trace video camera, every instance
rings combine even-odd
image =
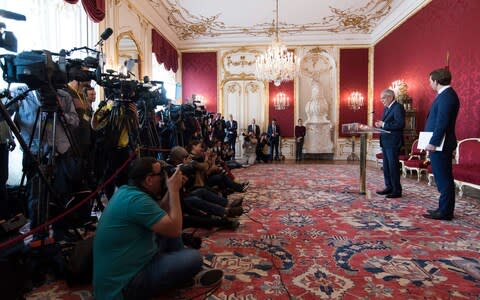
[[[23,51],[17,55],[7,54],[0,56],[0,65],[3,71],[3,79],[8,83],[24,83],[31,89],[39,89],[43,97],[40,99],[46,102],[41,104],[56,105],[55,89],[63,88],[67,83],[73,80],[82,81],[96,80],[97,82],[101,80],[101,70],[99,62],[99,54],[95,57],[87,57],[83,59],[71,59],[66,57],[71,53],[63,50],[58,53],[54,53],[44,50]],[[56,62],[52,57],[57,57]]]

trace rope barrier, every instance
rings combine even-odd
[[[112,181],[121,171],[127,167],[130,162],[134,158],[138,155],[138,150],[132,152],[129,157],[114,173],[111,177],[106,180],[100,185],[97,188],[93,193],[88,196],[72,207],[63,212],[55,217],[27,232],[16,237],[8,240],[0,244],[0,249],[2,249],[13,244],[22,240],[28,236],[36,233],[44,229],[48,226],[62,219],[77,210],[87,202],[94,198],[94,196],[98,195],[101,190]]]

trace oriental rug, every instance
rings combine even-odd
[[[244,207],[247,212],[240,219],[241,226],[234,231],[222,230],[197,230],[193,233],[203,240],[201,251],[206,265],[225,270],[223,284],[215,290],[192,289],[172,292],[160,299],[208,299],[212,300],[243,299],[480,299],[480,200],[466,196],[457,199],[454,221],[429,220],[421,216],[427,209],[436,209],[438,195],[436,188],[409,178],[402,178],[403,198],[389,199],[375,194],[375,190],[383,187],[383,173],[378,169],[369,166],[367,173],[367,195],[359,195],[359,167],[354,164],[257,164],[247,169],[234,170],[238,180],[250,180],[250,187],[244,195]],[[28,295],[27,299],[91,299],[91,286],[70,288],[61,280],[39,287]]]

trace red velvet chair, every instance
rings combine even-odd
[[[425,159],[411,159],[413,160],[408,160],[404,161],[403,169],[405,170],[404,177],[406,177],[406,172],[409,171],[415,171],[417,174],[417,181],[420,181],[422,174],[426,174],[427,176],[428,166],[430,165],[430,161]]]
[[[458,142],[455,157],[456,164],[453,164],[452,169],[454,179],[456,185],[459,189],[459,196],[463,196],[464,190],[464,186],[468,186],[475,189],[480,190],[480,138],[468,138]]]
[[[404,155],[399,155],[399,160],[401,165],[403,177],[406,177],[407,173],[408,172],[413,170],[417,171],[417,168],[423,167],[422,166],[418,161],[420,161],[425,160],[426,154],[425,150],[417,148],[418,143],[418,139],[417,139],[413,141],[410,152],[408,156]],[[409,166],[405,169],[405,162],[408,161],[415,161],[417,162],[408,162]],[[418,171],[417,174],[418,176]]]

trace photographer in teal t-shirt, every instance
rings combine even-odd
[[[183,176],[179,169],[168,179],[162,169],[162,162],[152,158],[146,157],[138,159],[134,162],[129,175],[129,184],[120,187],[109,202],[100,219],[94,241],[94,272],[93,277],[94,295],[97,300],[106,299],[148,299],[159,295],[166,290],[195,283],[205,286],[219,283],[223,276],[223,271],[214,269],[202,270],[202,257],[197,250],[185,248],[181,240],[182,228],[182,213],[180,203],[179,191],[183,184]],[[159,203],[155,201],[165,194]]]

